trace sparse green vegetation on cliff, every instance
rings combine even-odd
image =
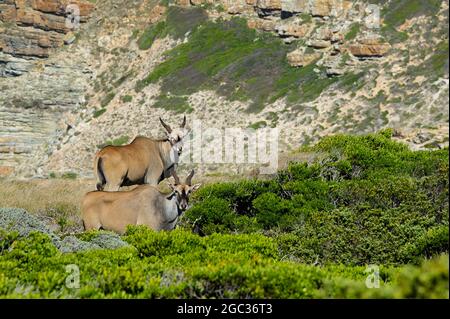
[[[168,52],[166,61],[159,65],[148,76],[137,83],[136,90],[139,91],[147,85],[161,80],[163,92],[175,95],[182,95],[191,94],[202,89],[213,89],[232,100],[252,100],[249,111],[261,111],[266,103],[285,97],[290,104],[307,102],[315,100],[322,92],[333,84],[340,82],[340,79],[324,77],[314,64],[304,68],[291,68],[286,61],[286,55],[289,49],[278,37],[262,33],[249,29],[245,20],[234,18],[229,21],[207,22],[194,29],[187,42]],[[341,79],[344,83],[357,81],[352,74]]]

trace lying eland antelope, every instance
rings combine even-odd
[[[194,174],[193,169],[186,179],[184,184],[181,183],[175,171],[171,172],[176,183],[169,185],[172,190],[171,194],[162,194],[155,186],[149,185],[141,185],[131,191],[115,192],[94,191],[86,194],[82,204],[82,218],[85,230],[100,230],[98,229],[110,230],[122,234],[125,232],[128,225],[146,225],[152,229],[157,231],[162,230],[170,230],[174,229],[179,218],[183,212],[187,210],[190,195],[202,185],[200,184],[192,185],[191,181]]]
[[[180,128],[173,129],[160,118],[161,123],[165,129],[167,134],[167,138],[162,140],[155,140],[140,136],[135,138],[131,144],[123,146],[107,146],[98,152],[95,157],[94,170],[97,177],[97,190],[104,191],[117,191],[123,186],[141,185],[144,184],[156,185],[166,178],[170,177],[171,173],[175,168],[182,151],[182,140],[188,135],[189,131],[186,127],[186,116],[184,116],[183,121]]]

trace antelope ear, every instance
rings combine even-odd
[[[191,187],[191,191],[193,192],[197,190],[201,187],[202,184],[196,184],[192,186]]]

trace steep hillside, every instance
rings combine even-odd
[[[95,0],[95,8],[65,47],[52,49],[49,58],[39,56],[36,65],[41,65],[13,78],[4,70],[0,83],[2,90],[0,97],[0,168],[19,176],[47,176],[51,173],[73,172],[90,177],[93,155],[99,147],[108,143],[121,144],[138,135],[159,136],[162,132],[157,118],[161,115],[171,123],[179,122],[183,114],[188,114],[189,120],[200,119],[205,127],[277,127],[281,129],[281,149],[286,152],[312,142],[323,136],[336,133],[367,133],[390,127],[396,130],[395,138],[409,143],[414,149],[448,146],[448,1],[340,1],[336,0],[294,1],[243,0],[239,1],[162,1],[140,0],[128,1],[125,7],[121,1]],[[18,28],[5,21],[5,10],[0,6],[1,29],[7,30]],[[23,157],[18,137],[23,135],[28,148],[31,140],[34,146]],[[205,170],[221,173],[233,167],[204,166]],[[7,59],[10,66],[16,59],[4,48],[0,61]],[[14,96],[26,96],[43,98],[15,100]],[[68,77],[60,75],[66,66]],[[376,19],[379,9],[382,20]]]

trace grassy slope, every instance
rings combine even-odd
[[[139,91],[150,83],[160,82],[162,86],[162,94],[155,106],[181,113],[193,111],[187,100],[188,95],[204,89],[214,90],[231,100],[251,101],[248,111],[255,112],[261,111],[268,104],[280,98],[285,98],[288,104],[301,111],[305,103],[316,100],[322,92],[333,88],[340,92],[356,92],[366,84],[364,75],[371,70],[362,70],[354,74],[350,73],[340,77],[327,78],[323,69],[314,64],[304,68],[292,68],[287,64],[286,55],[292,48],[286,45],[277,37],[270,34],[248,29],[245,20],[236,18],[228,21],[207,22],[201,8],[187,9],[171,7],[168,12],[166,21],[149,28],[152,39],[169,35],[182,39],[188,33],[187,41],[167,53],[166,61],[160,65],[150,74],[137,83],[135,90]],[[382,15],[383,19],[382,32],[389,43],[405,42],[408,38],[408,34],[397,29],[407,20],[419,16],[435,16],[440,8],[441,1],[393,1],[375,0],[371,2],[383,5]],[[413,79],[422,74],[432,80],[448,76],[448,31],[432,31],[427,37],[441,37],[440,42],[427,48],[420,48],[425,60],[422,65],[405,67],[405,75]],[[373,110],[359,126],[355,126],[354,132],[364,131],[365,127],[370,126],[375,118],[382,118],[385,125],[388,120],[387,113],[379,114],[375,111],[381,103],[385,103],[386,99],[367,101],[374,104]],[[359,24],[354,24],[347,36],[348,41],[360,32]],[[181,27],[181,31],[175,29],[181,15],[184,22]],[[403,111],[413,102],[405,100]],[[445,25],[434,20],[432,27]],[[415,84],[411,82],[411,91]]]
[[[138,82],[135,90],[139,91],[148,84],[162,80],[163,97],[167,100],[167,95],[176,96],[181,96],[194,93],[202,89],[213,89],[232,100],[249,100],[253,102],[249,111],[259,111],[264,107],[265,103],[272,102],[281,97],[287,97],[288,102],[299,104],[316,99],[322,91],[334,84],[339,80],[323,77],[314,71],[317,66],[313,65],[300,69],[290,67],[286,60],[286,55],[290,48],[282,43],[280,38],[264,33],[260,33],[247,27],[246,20],[235,18],[230,21],[205,22],[199,23],[200,19],[192,19],[197,23],[191,23],[192,31],[188,42],[184,43],[167,53],[167,59],[145,78]],[[173,18],[173,11],[190,11],[190,9],[175,9],[169,9],[166,23],[162,22],[156,26],[151,26],[152,30],[159,30],[159,37],[168,34],[179,36],[180,32],[173,32],[171,26],[177,19]],[[345,88],[349,89],[360,77],[349,73],[338,81],[346,84]],[[180,104],[170,99],[163,105]],[[201,9],[197,9],[197,14],[201,15]]]

